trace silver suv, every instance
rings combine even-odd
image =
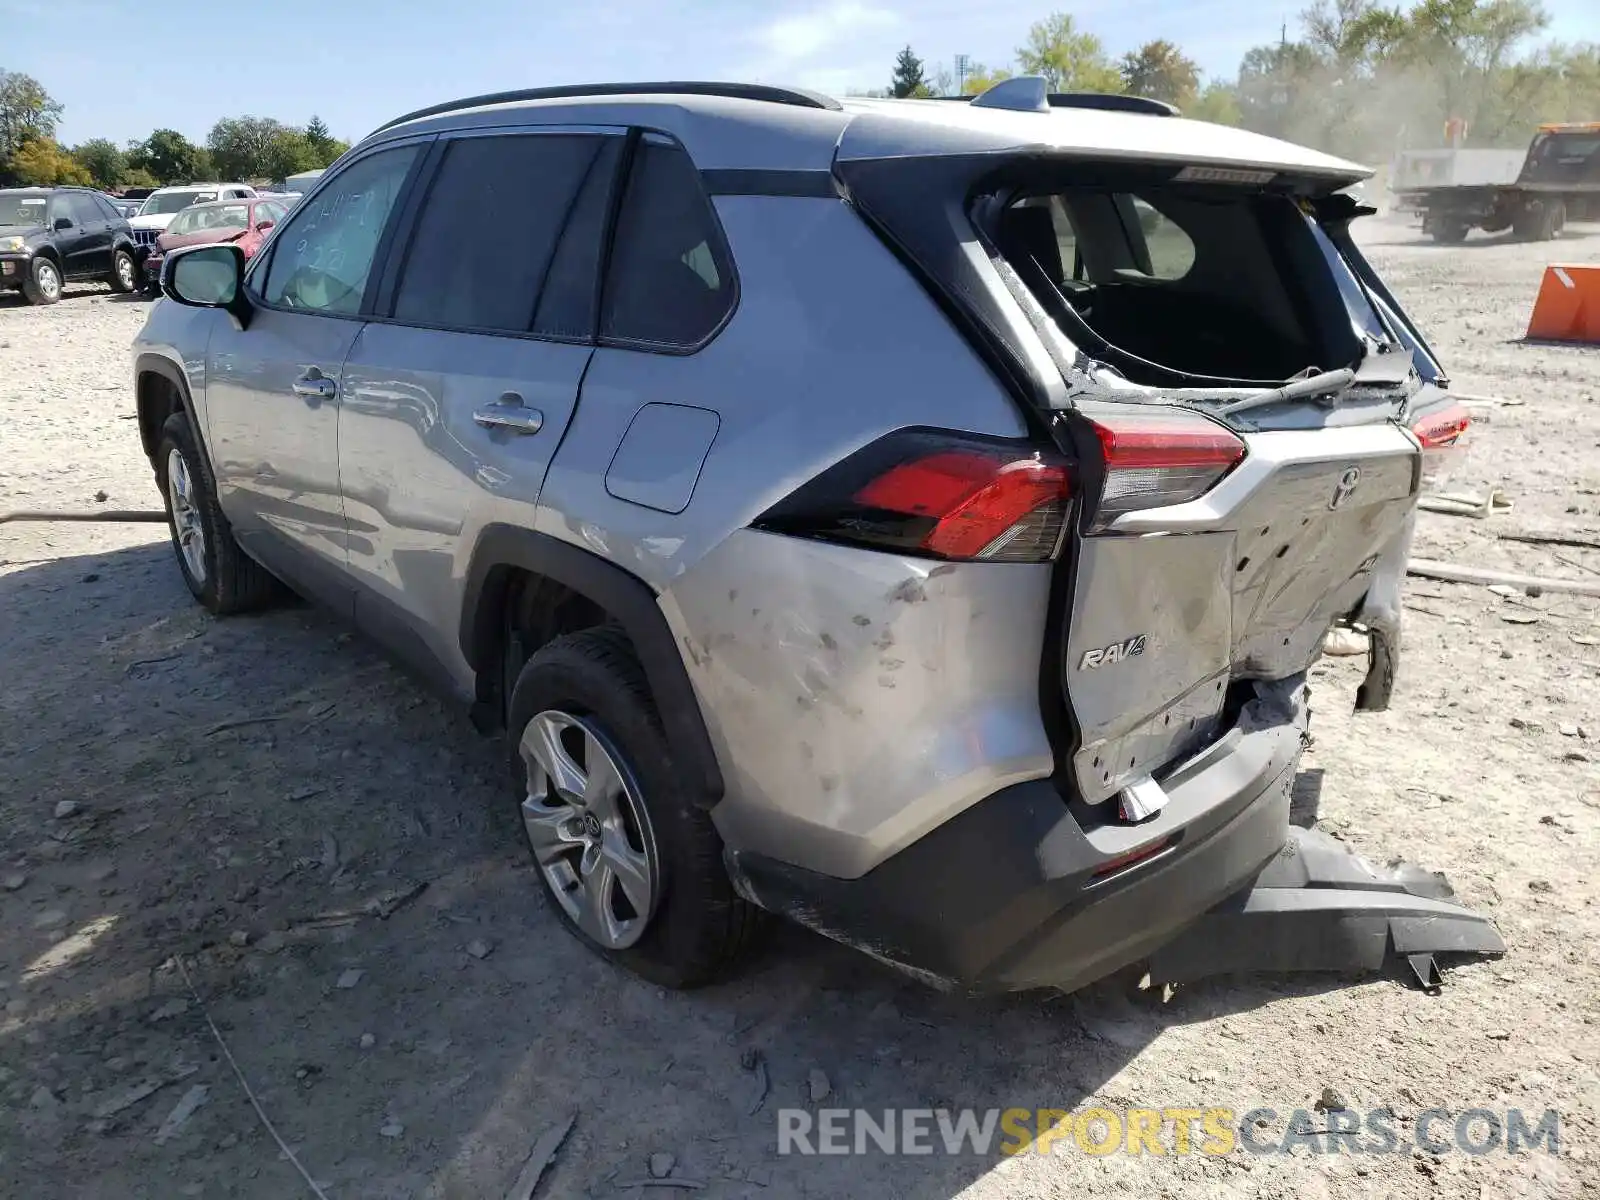
[[[1372,642],[1364,709],[1386,704],[1396,664],[1400,578],[1424,466],[1453,446],[1467,423],[1428,347],[1348,236],[1360,167],[1271,139],[1180,119],[1151,101],[1055,95],[1023,78],[970,102],[844,100],[764,86],[676,83],[546,89],[473,98],[401,117],[367,138],[324,175],[250,263],[228,244],[174,251],[133,359],[141,434],[168,506],[179,568],[195,597],[219,616],[267,605],[285,585],[330,604],[469,705],[482,729],[506,731],[521,815],[543,884],[564,922],[596,950],[659,982],[687,986],[717,977],[748,948],[765,912],[781,913],[935,983],[973,989],[1077,986],[1177,945],[1229,944],[1235,957],[1178,953],[1167,974],[1187,977],[1216,967],[1336,965],[1410,948],[1494,949],[1493,930],[1424,887],[1379,877],[1332,846],[1289,833],[1289,797],[1306,729],[1305,674],[1335,623],[1359,623]],[[1256,933],[1201,936],[1207,922],[1251,922]]]

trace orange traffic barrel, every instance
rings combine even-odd
[[[1526,337],[1530,340],[1548,340],[1600,344],[1600,265],[1550,265],[1546,269],[1532,313]]]

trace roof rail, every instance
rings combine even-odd
[[[1136,95],[1074,92],[1070,93],[1050,93],[1047,98],[1050,107],[1078,108],[1163,116],[1179,116],[1179,110],[1176,106],[1162,101]]]
[[[721,97],[769,102],[817,109],[840,110],[842,106],[832,97],[806,90],[765,85],[724,82],[680,81],[658,82],[583,84],[503,91],[437,104],[405,114],[380,126],[375,133],[412,121],[481,106],[535,100],[595,97],[619,95],[688,95]]]

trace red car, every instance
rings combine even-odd
[[[150,289],[155,290],[159,283],[161,267],[165,254],[178,248],[200,244],[231,242],[239,244],[246,258],[251,258],[261,246],[271,228],[284,217],[288,206],[275,199],[257,198],[206,202],[189,206],[176,214],[167,228],[157,239],[144,263],[145,278]]]

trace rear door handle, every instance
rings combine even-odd
[[[495,403],[484,406],[473,413],[473,421],[485,428],[503,428],[518,434],[537,434],[542,427],[544,418],[541,411],[525,406],[522,397],[514,392],[505,392]]]

